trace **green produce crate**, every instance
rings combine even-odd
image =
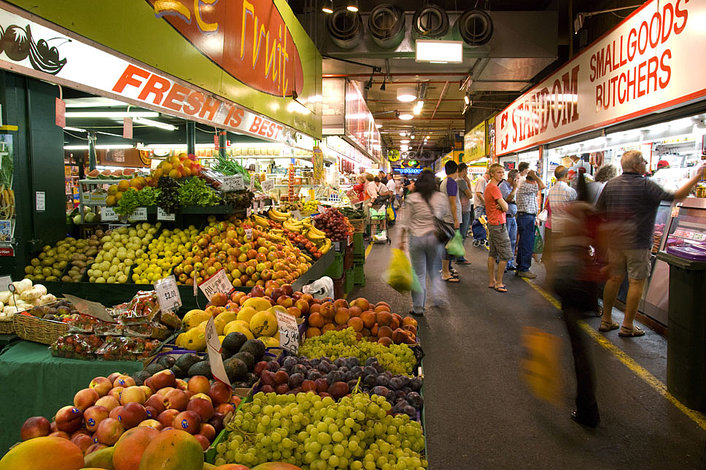
[[[354,277],[354,285],[359,287],[365,286],[365,273],[363,264],[355,264],[353,269]]]
[[[354,281],[355,277],[354,273],[354,269],[350,269],[345,272],[344,286],[344,294],[348,294],[353,290],[354,286]]]
[[[329,266],[323,275],[333,278],[331,279],[337,279],[342,277],[344,271],[343,267],[344,263],[344,257],[343,253],[336,252],[333,262]]]
[[[354,233],[353,238],[353,254],[356,256],[364,257],[365,251],[365,246],[363,237],[363,233]]]

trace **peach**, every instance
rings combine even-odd
[[[122,411],[124,407],[122,406],[117,406],[109,412],[109,417],[118,420],[119,418],[119,416]]]
[[[187,384],[187,389],[192,392],[196,394],[201,393],[207,393],[210,388],[210,382],[208,378],[204,376],[198,376],[198,375],[190,378]]]
[[[84,420],[87,430],[91,432],[95,432],[100,422],[109,417],[110,410],[109,410],[103,406],[97,405],[88,408],[84,413]]]
[[[120,399],[120,403],[124,406],[128,403],[137,403],[141,404],[145,403],[146,399],[144,392],[139,386],[131,386],[126,388],[122,391]]]
[[[93,445],[93,440],[89,435],[85,434],[78,434],[71,438],[71,442],[73,442],[80,449],[82,453],[86,454],[85,453],[90,446]]]
[[[350,306],[349,309],[349,313],[351,317],[359,317],[362,312],[362,310],[357,306]]]
[[[185,410],[188,402],[188,397],[184,391],[177,389],[173,389],[167,393],[164,397],[164,404],[165,408],[170,409],[175,409],[181,411]]]
[[[146,420],[141,422],[138,426],[139,427],[150,427],[159,430],[163,429],[163,425],[158,420],[154,419],[148,419]]]
[[[180,413],[175,417],[172,426],[175,429],[179,429],[190,433],[191,434],[197,434],[200,429],[201,425],[201,418],[197,412],[188,410]]]
[[[129,429],[137,426],[142,421],[147,420],[147,412],[144,406],[138,403],[130,402],[123,406],[121,411],[117,417],[125,429]]]
[[[345,325],[350,317],[349,309],[345,307],[338,307],[335,314],[334,319],[334,321],[339,325]]]
[[[200,429],[199,434],[203,435],[205,437],[210,441],[214,440],[216,436],[216,432],[214,427],[210,424],[206,423],[202,423]]]
[[[358,298],[349,303],[350,306],[354,306],[360,308],[361,312],[368,310],[370,307],[370,305],[367,299],[363,298]]]
[[[125,430],[121,423],[117,420],[112,418],[107,418],[100,423],[94,436],[97,442],[110,446],[116,443]]]
[[[378,312],[376,312],[376,322],[381,326],[390,326],[392,321],[392,315],[387,311],[382,310]]]
[[[174,419],[180,412],[174,409],[167,409],[158,416],[158,420],[163,427],[163,429],[167,427],[171,427],[173,423]]]
[[[21,441],[25,441],[33,438],[46,436],[49,435],[51,426],[49,421],[47,418],[40,416],[35,416],[27,419],[22,426],[20,432]]]
[[[160,394],[154,394],[147,399],[144,404],[146,408],[152,408],[156,410],[158,415],[165,409],[164,402],[164,397]]]
[[[310,314],[309,319],[309,323],[310,327],[317,328],[321,328],[325,325],[325,320],[323,316],[319,313],[315,312]]]
[[[374,324],[375,326],[376,320],[376,316],[374,312],[370,311],[365,311],[361,313],[360,317],[364,323],[364,327],[369,329],[373,327]]]
[[[79,391],[75,394],[73,402],[74,402],[74,406],[78,408],[83,411],[89,407],[94,405],[95,403],[100,397],[98,393],[95,389],[90,388],[86,388]]]
[[[215,381],[211,386],[208,393],[212,400],[213,404],[217,406],[219,404],[224,403],[228,403],[232,394],[230,387],[223,383],[219,381]]]
[[[113,383],[113,387],[128,387],[135,386],[136,384],[133,378],[128,375],[124,374],[121,374],[115,379]]]
[[[306,338],[310,338],[313,337],[320,336],[322,333],[320,329],[315,327],[311,327],[306,330]]]
[[[192,400],[196,398],[202,398],[207,400],[212,403],[212,400],[210,396],[206,393],[199,393],[195,394],[190,397],[190,400]]]
[[[63,431],[67,433],[73,433],[81,427],[83,423],[83,412],[79,408],[71,406],[65,406],[58,410],[55,417],[56,426],[58,431]]]
[[[300,310],[301,314],[305,314],[304,315],[308,313],[310,308],[309,304],[306,300],[300,299],[299,299],[295,302],[294,306]]]
[[[361,332],[364,327],[364,324],[362,319],[358,317],[354,316],[355,317],[352,317],[348,320],[347,325],[352,328],[357,332]]]
[[[57,432],[50,433],[49,436],[52,437],[57,437],[65,439],[70,440],[70,438],[69,434],[63,431],[55,431]]]
[[[337,310],[341,308],[348,308],[348,302],[344,299],[336,299],[333,303],[334,306]]]
[[[110,395],[105,395],[97,400],[94,406],[101,406],[105,408],[109,411],[120,405],[119,401],[114,397]]]
[[[200,417],[202,421],[208,421],[213,415],[215,411],[213,406],[210,400],[206,400],[202,398],[196,398],[189,401],[187,405],[187,410],[196,412]]]
[[[197,433],[192,436],[198,441],[202,448],[204,452],[209,448],[210,444],[209,440],[204,436],[200,434]]]
[[[89,388],[94,389],[99,395],[101,397],[105,396],[109,392],[112,387],[112,383],[109,379],[105,377],[100,376],[94,378],[89,384]]]
[[[125,388],[123,387],[118,386],[113,388],[109,391],[109,396],[111,396],[115,398],[119,403],[120,401],[122,392]]]

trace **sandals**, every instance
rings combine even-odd
[[[634,326],[630,329],[628,329],[623,326],[621,326],[618,335],[621,337],[637,337],[645,335],[645,331],[636,326]]]
[[[422,313],[418,313],[413,310],[410,310],[408,313],[408,315],[416,316],[421,317],[425,315]]]
[[[502,285],[500,286],[496,286],[495,285],[494,290],[501,293],[507,293],[508,291],[506,287],[507,286]]]
[[[446,282],[453,283],[459,283],[460,281],[460,279],[459,278],[452,275],[453,276],[446,277],[445,279],[442,275],[442,280]]]
[[[616,322],[611,322],[601,321],[601,323],[598,329],[599,332],[606,332],[620,328],[620,325]]]

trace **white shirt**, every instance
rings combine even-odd
[[[396,184],[394,179],[389,179],[386,186],[387,186],[387,188],[391,193],[395,193],[396,188]]]

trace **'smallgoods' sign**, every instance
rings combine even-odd
[[[693,0],[654,0],[647,2],[624,21],[551,76],[518,99],[496,117],[495,147],[497,156],[511,153],[678,105],[706,95],[706,79],[701,69],[701,58],[706,47],[706,39],[697,20],[706,16],[706,2]]]

